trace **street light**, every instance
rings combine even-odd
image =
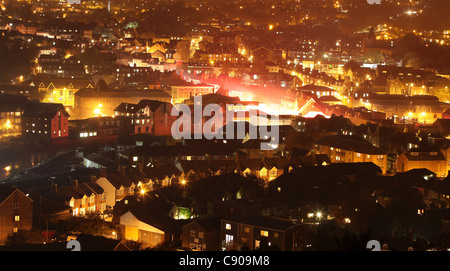
[[[316,217],[319,219],[323,218],[322,217],[322,213],[320,211],[316,213]]]

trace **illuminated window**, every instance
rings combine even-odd
[[[261,236],[269,237],[267,236],[269,236],[269,232],[264,230],[261,230],[260,234],[261,232]]]
[[[225,226],[225,227],[227,230],[231,230],[231,224],[227,223]]]
[[[227,243],[231,244],[233,243],[233,239],[234,239],[233,235],[226,234],[225,237],[226,244]]]
[[[21,221],[20,220],[20,215],[15,215],[14,217],[14,221],[17,222]]]

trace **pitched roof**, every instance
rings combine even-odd
[[[124,103],[122,103],[113,110],[115,111],[125,113],[129,113],[133,114],[137,112],[140,109],[137,106],[137,104],[122,102]]]
[[[173,175],[178,176],[181,174],[181,170],[174,165],[172,164],[167,164],[158,166],[150,167],[146,167],[144,168],[144,172],[145,176],[152,179],[155,178],[161,179],[167,177],[169,177]]]
[[[84,156],[84,159],[91,161],[102,166],[106,168],[117,168],[120,164],[117,162],[108,158],[97,153],[91,153],[89,154]]]
[[[180,230],[182,226],[187,221],[180,220],[176,220],[172,218],[167,214],[161,211],[157,208],[144,208],[140,209],[130,210],[131,213],[140,221],[155,227],[163,231]]]
[[[292,227],[297,226],[292,221],[285,219],[278,218],[274,217],[247,213],[248,214],[236,214],[223,218],[223,221],[228,221],[255,226],[263,228],[281,231],[284,231]]]
[[[116,189],[120,189],[121,186],[126,187],[130,187],[134,182],[129,177],[125,175],[120,172],[115,172],[113,173],[108,175],[106,178]]]
[[[34,85],[38,87],[41,83],[42,84],[46,87],[50,86],[52,83],[54,87],[59,88],[70,88],[77,89],[89,87],[89,85],[93,86],[94,84],[91,80],[75,78],[62,78],[46,76],[36,76],[33,80]]]
[[[221,219],[217,217],[207,217],[205,218],[201,218],[192,220],[192,221],[185,225],[183,226],[187,226],[193,223],[197,223],[199,225],[206,231],[220,231],[220,229]]]
[[[17,188],[7,185],[0,184],[0,204],[10,196]]]
[[[81,247],[81,251],[130,251],[130,249],[119,240],[112,239],[101,236],[96,236],[90,235],[82,234],[78,236],[76,240],[80,242]]]
[[[403,153],[404,156],[410,161],[446,161],[446,159],[442,153],[443,152],[437,151],[435,152],[415,152]]]
[[[64,186],[60,188],[57,189],[59,190],[55,193],[60,196],[66,201],[70,200],[72,198],[77,199],[81,198],[86,195],[86,196],[90,196],[93,194],[101,194],[105,191],[99,185],[92,181],[87,181],[89,182],[84,182],[77,185]]]
[[[150,111],[155,112],[161,105],[165,105],[165,111],[169,110],[171,104],[169,103],[156,100],[155,100],[144,99],[140,100],[138,104],[126,103],[127,102],[122,103],[113,110],[115,111],[125,113],[129,113],[134,114],[138,112],[139,112],[139,110],[143,109],[148,106],[150,110]]]
[[[374,146],[368,142],[354,137],[350,137],[338,135],[331,135],[322,138],[316,141],[315,144],[333,147],[345,150],[349,150],[354,151],[361,153],[368,154],[386,154],[386,152],[379,148]]]
[[[80,97],[120,97],[124,98],[129,97],[140,97],[149,99],[150,98],[163,98],[170,99],[172,95],[170,95],[164,91],[156,89],[147,90],[143,90],[135,88],[129,88],[125,87],[120,89],[111,89],[98,91],[98,90],[90,88],[82,88],[73,95]]]
[[[53,118],[56,114],[58,111],[62,110],[63,113],[67,116],[69,116],[68,112],[67,112],[62,104],[56,103],[43,103],[29,102],[25,107],[24,112],[22,116],[25,117],[42,117]]]

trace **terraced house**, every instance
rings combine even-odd
[[[327,154],[332,163],[348,163],[371,162],[378,166],[384,175],[387,170],[387,152],[378,147],[375,146],[368,142],[358,138],[349,136],[331,135],[322,138],[316,141],[313,146],[312,153]]]
[[[93,181],[78,183],[78,180],[75,180],[74,185],[61,187],[55,191],[65,203],[67,205],[71,207],[73,216],[83,216],[90,213],[97,213],[102,214],[106,209],[106,195],[105,190]]]

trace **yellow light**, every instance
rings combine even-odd
[[[269,30],[272,30],[273,29],[273,25],[269,25]]]
[[[424,112],[422,112],[421,115],[424,116],[427,114]]]
[[[410,112],[407,114],[411,117],[413,114],[414,113]]]
[[[101,108],[102,106],[102,104],[99,104],[98,107]]]
[[[146,190],[142,189],[140,191],[141,194],[144,194],[146,192],[144,191]]]
[[[96,108],[94,111],[94,112],[96,115],[100,115],[100,109]]]
[[[181,183],[183,185],[187,184],[186,183],[186,180],[182,180]]]
[[[9,129],[12,127],[10,119],[9,121],[8,119],[5,125],[6,128]]]
[[[7,166],[3,169],[6,171],[10,171],[11,170],[11,166]]]

